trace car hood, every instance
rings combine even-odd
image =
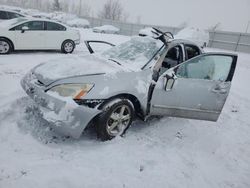
[[[62,79],[76,77],[81,76],[85,76],[103,74],[111,74],[109,75],[115,74],[118,72],[126,71],[130,71],[128,69],[124,69],[123,67],[119,65],[114,62],[110,61],[98,56],[94,55],[80,56],[68,55],[68,57],[65,57],[53,60],[39,65],[32,70],[33,73],[40,82],[47,86],[54,82]]]

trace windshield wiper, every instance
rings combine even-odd
[[[112,61],[116,63],[121,66],[121,64],[117,61],[113,59],[109,58],[108,60]]]

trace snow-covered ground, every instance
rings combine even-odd
[[[94,133],[88,132],[84,133],[80,140],[67,139],[59,136],[48,128],[46,124],[36,112],[36,107],[30,98],[25,94],[20,85],[20,80],[29,69],[42,62],[55,59],[59,57],[77,56],[84,53],[88,53],[86,48],[82,43],[72,55],[66,55],[55,52],[19,52],[5,56],[0,56],[0,183],[0,188],[72,188],[90,188],[94,187],[99,188],[152,188],[183,188],[187,187],[194,188],[250,188],[250,91],[249,87],[250,73],[250,54],[240,54],[236,74],[232,86],[231,92],[219,121],[215,123],[210,122],[173,118],[156,118],[144,123],[140,121],[135,122],[124,137],[105,142],[96,141]],[[115,35],[95,34],[88,30],[82,30],[83,39],[106,40],[116,43],[127,41],[128,37]],[[212,51],[214,49],[206,49]]]

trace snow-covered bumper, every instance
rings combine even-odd
[[[73,100],[70,102],[61,98],[58,98],[49,94],[45,92],[45,88],[40,84],[33,74],[29,73],[21,80],[21,84],[23,88],[26,92],[39,106],[43,115],[43,118],[48,121],[50,126],[58,132],[64,135],[73,137],[74,138],[79,138],[86,127],[89,123],[96,115],[100,113],[100,110],[94,109],[76,104]]]

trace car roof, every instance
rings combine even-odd
[[[68,28],[69,27],[64,24],[53,20],[40,18],[28,17],[24,17],[22,18],[15,18],[10,20],[4,21],[0,23],[0,27],[2,27],[9,28],[14,27],[23,23],[31,21],[43,21],[57,23],[64,26],[64,27]],[[23,20],[18,22],[19,19],[21,19]]]
[[[172,39],[169,41],[173,44],[180,44],[180,43],[193,45],[199,47],[197,44],[191,41],[184,39]]]

